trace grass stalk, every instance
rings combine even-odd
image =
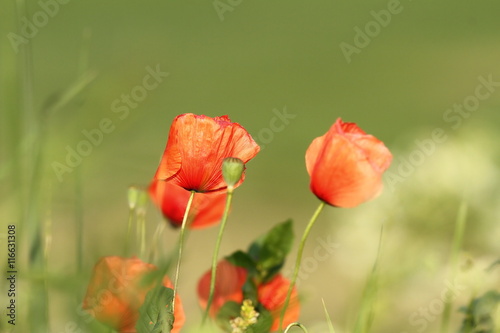
[[[456,277],[458,273],[459,256],[462,248],[463,240],[466,226],[467,218],[467,206],[464,200],[460,205],[457,214],[451,252],[450,255],[450,260],[451,268],[450,279],[453,281]],[[445,301],[442,318],[440,332],[443,333],[449,333],[451,315],[452,307],[452,299],[446,299]]]

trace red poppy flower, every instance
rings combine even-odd
[[[145,263],[137,258],[125,258],[114,256],[101,258],[94,267],[93,275],[89,284],[86,295],[83,302],[83,308],[91,313],[96,319],[121,333],[131,333],[136,332],[135,325],[139,317],[139,309],[144,302],[146,295],[154,286],[154,284],[144,285],[143,278],[149,273],[157,269],[154,265]],[[175,320],[172,332],[178,333],[184,323],[185,319],[184,313],[181,301],[178,295],[176,295],[175,304]],[[173,286],[166,275],[163,280],[163,285],[170,288]]]
[[[226,260],[222,260],[217,265],[217,271],[215,287],[213,299],[210,311],[210,316],[215,317],[218,311],[226,302],[231,301],[239,303],[243,302],[243,294],[242,289],[247,277],[247,273],[244,268],[235,266]],[[198,288],[199,304],[204,309],[206,308],[209,296],[211,277],[211,270],[208,270],[199,281]]]
[[[279,327],[281,312],[285,302],[290,282],[280,274],[278,274],[270,281],[258,287],[258,297],[259,301],[271,314],[273,318],[273,323],[270,331],[277,331]],[[294,286],[284,318],[283,327],[287,326],[291,323],[298,321],[300,312],[300,306],[298,298],[298,292]]]
[[[231,301],[239,303],[243,303],[243,291],[242,289],[247,277],[247,272],[244,268],[235,266],[225,259],[218,263],[214,297],[210,314],[214,318],[218,311],[226,302]],[[279,273],[270,281],[257,286],[257,297],[260,304],[271,313],[273,320],[271,331],[275,331],[279,329],[279,324],[281,312],[284,305],[290,282]],[[283,323],[285,327],[291,323],[298,320],[300,311],[300,307],[297,290],[294,287]],[[209,270],[201,278],[198,285],[198,292],[199,302],[202,308],[205,309],[209,294],[209,289],[211,278],[211,271]]]
[[[170,129],[168,141],[155,178],[159,180],[167,180],[189,191],[206,192],[223,190],[227,187],[224,181],[221,169],[224,158],[231,157],[240,158],[244,164],[257,155],[260,148],[249,134],[241,125],[234,123],[226,116],[212,118],[204,115],[182,114],[175,118]],[[244,178],[244,174],[239,183],[234,186],[240,185]]]
[[[306,167],[311,178],[310,187],[313,193],[320,199],[331,205],[339,207],[354,207],[379,195],[382,189],[382,174],[390,166],[392,155],[382,142],[373,136],[367,134],[354,123],[345,123],[339,118],[326,134],[313,140],[306,153]]]
[[[172,226],[177,227],[181,226],[188,201],[190,196],[190,192],[179,186],[167,181],[163,181],[153,180],[149,188],[149,193],[156,206],[160,208],[165,218],[169,221]],[[195,195],[192,204],[188,217],[191,221],[189,225],[192,229],[208,227],[218,223],[221,219],[224,211],[227,192],[210,192],[208,193],[199,193]]]

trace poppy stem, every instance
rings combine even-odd
[[[179,244],[178,258],[174,283],[173,295],[172,306],[172,313],[175,313],[175,299],[177,291],[180,268],[182,258],[182,254],[184,243],[185,234],[186,226],[188,219],[190,209],[195,195],[195,191],[191,191],[191,192],[186,208],[183,219],[180,233]]]
[[[280,331],[282,331],[283,323],[287,308],[289,304],[290,298],[298,276],[299,271],[302,259],[302,256],[306,241],[311,230],[315,222],[325,206],[325,202],[321,201],[320,205],[318,207],[311,218],[303,234],[300,242],[293,274],[287,294],[281,313],[280,320],[280,326],[279,324]]]
[[[219,232],[216,242],[212,263],[211,275],[209,295],[207,302],[206,308],[202,320],[202,326],[204,325],[208,316],[211,305],[213,301],[216,279],[217,261],[220,247],[230,208],[233,195],[233,187],[228,187],[227,191],[227,195],[225,209],[223,215]]]
[[[305,326],[297,322],[294,322],[287,326],[287,329],[286,327],[285,333],[286,333],[293,327],[297,327],[301,328],[303,332],[308,333],[308,332]]]
[[[132,242],[131,237],[132,239],[132,227],[134,218],[135,210],[134,208],[129,208],[129,215],[128,220],[127,235],[125,245],[125,256],[129,256],[130,250],[130,245]]]

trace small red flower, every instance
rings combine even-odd
[[[272,332],[279,329],[280,318],[290,284],[290,281],[285,278],[280,274],[278,274],[270,281],[258,287],[258,294],[259,302],[270,312],[273,318],[273,323],[271,329]],[[294,286],[284,318],[283,325],[285,327],[294,322],[298,321],[300,313],[300,306],[298,298],[298,292]]]
[[[223,178],[221,169],[224,158],[231,157],[240,158],[244,164],[257,155],[260,148],[249,134],[241,125],[234,123],[226,116],[212,118],[204,115],[182,114],[175,118],[170,129],[168,141],[158,169],[155,176],[156,180],[167,180],[189,191],[206,192],[219,191],[227,188]],[[240,185],[244,178],[244,174],[239,183],[234,186]]]
[[[153,180],[149,188],[149,193],[156,206],[160,208],[165,218],[169,221],[172,226],[177,227],[181,226],[188,201],[190,196],[190,192],[168,181],[163,181]],[[197,193],[194,197],[192,205],[189,214],[190,224],[190,228],[197,229],[211,226],[218,223],[221,219],[224,211],[227,192],[209,192],[207,193]]]
[[[244,268],[235,266],[226,260],[222,260],[217,265],[217,271],[215,287],[213,300],[211,305],[210,314],[214,318],[218,311],[226,302],[231,301],[239,303],[243,302],[243,294],[242,289],[247,277],[247,273]],[[204,309],[206,308],[209,296],[211,277],[211,270],[208,270],[199,281],[198,288],[199,304]]]
[[[154,286],[151,282],[148,286],[143,284],[143,277],[157,269],[154,265],[145,263],[137,258],[125,258],[114,256],[101,258],[94,267],[93,275],[89,284],[86,295],[83,302],[83,308],[91,313],[97,320],[121,333],[132,333],[136,332],[135,325],[139,317],[139,309],[144,302],[146,295]],[[183,325],[185,320],[185,316],[180,298],[176,294],[175,303],[175,319],[172,333],[178,333]],[[172,288],[170,281],[166,275],[163,280],[163,285],[167,287]]]
[[[310,186],[313,193],[320,199],[333,206],[342,207],[354,207],[379,195],[382,189],[382,175],[391,163],[392,155],[382,142],[373,136],[367,134],[354,123],[345,123],[339,118],[326,134],[313,140],[306,153],[306,167],[311,179]]]
[[[247,277],[247,272],[244,268],[235,266],[225,259],[218,263],[214,297],[210,313],[212,317],[216,316],[219,310],[226,302],[231,301],[239,303],[243,303],[243,291],[242,289]],[[273,320],[271,331],[275,331],[279,329],[280,315],[285,302],[290,282],[279,273],[268,282],[257,285],[257,294],[258,302],[267,310],[271,313]],[[300,312],[300,306],[298,298],[298,292],[294,286],[283,324],[285,327],[291,323],[298,320]],[[211,269],[203,275],[198,284],[198,291],[199,303],[204,310],[209,296],[209,289],[211,278]]]

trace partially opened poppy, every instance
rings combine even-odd
[[[167,180],[189,191],[204,192],[220,191],[226,189],[227,185],[224,181],[221,169],[223,160],[228,157],[240,158],[244,164],[257,155],[260,148],[247,131],[240,124],[231,122],[228,116],[224,116],[212,118],[204,115],[182,114],[175,118],[170,129],[167,144],[155,176],[156,180]],[[244,178],[244,174],[241,179],[235,186],[240,185]]]
[[[310,188],[317,197],[330,205],[340,207],[354,207],[379,195],[382,189],[382,174],[388,169],[393,156],[383,143],[372,135],[368,135],[354,123],[345,123],[339,118],[326,134],[313,140],[306,153],[306,167],[311,179]]]
[[[93,275],[89,284],[86,295],[83,302],[83,308],[89,312],[99,321],[117,331],[121,333],[131,333],[136,332],[135,326],[139,316],[139,309],[143,304],[147,294],[154,286],[154,281],[148,284],[144,284],[144,277],[157,269],[154,265],[142,262],[139,258],[124,258],[116,256],[102,257],[94,267]],[[175,319],[172,333],[178,333],[183,325],[185,320],[184,312],[180,298],[176,294],[175,303],[175,311],[174,315]],[[170,280],[165,276],[162,282],[165,287],[172,287]]]
[[[190,195],[190,192],[179,186],[169,181],[163,181],[153,180],[149,188],[149,193],[154,203],[162,212],[164,216],[170,223],[173,227],[181,227],[183,218]],[[226,191],[216,192],[200,193],[195,195],[189,212],[190,228],[197,229],[211,226],[218,223],[221,219],[225,207]]]
[[[244,268],[236,266],[226,260],[223,260],[218,263],[217,270],[216,284],[213,302],[210,311],[211,317],[216,317],[219,310],[226,302],[232,301],[238,303],[242,303],[244,296],[243,287],[247,278],[248,272]],[[257,302],[270,312],[273,321],[270,331],[275,331],[279,329],[280,314],[285,302],[290,282],[279,273],[266,283],[257,284]],[[291,295],[291,299],[284,318],[284,327],[298,320],[300,311],[300,306],[298,298],[298,293],[295,286]],[[211,276],[210,270],[203,275],[198,284],[198,293],[199,303],[203,309],[206,307],[209,291]]]

